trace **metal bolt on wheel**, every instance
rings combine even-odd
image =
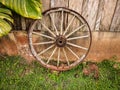
[[[36,20],[31,26],[29,32],[29,42],[31,50],[32,53],[39,62],[45,67],[55,70],[64,71],[64,70],[68,70],[76,66],[81,62],[82,62],[87,55],[89,51],[91,44],[92,37],[91,36],[91,31],[88,24],[84,18],[81,15],[74,11],[73,10],[61,7],[57,7],[59,8],[53,8],[44,12],[43,11],[43,16],[42,20]]]

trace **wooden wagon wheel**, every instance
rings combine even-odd
[[[55,70],[61,71],[68,70],[76,66],[82,61],[84,60],[84,59],[87,55],[89,51],[91,44],[92,37],[91,36],[91,31],[88,24],[84,18],[81,15],[74,11],[73,10],[61,7],[56,7],[58,8],[53,8],[45,11],[43,14],[42,20],[36,20],[31,26],[29,32],[29,42],[31,50],[31,51],[37,60],[45,67]]]

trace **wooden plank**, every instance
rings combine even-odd
[[[26,24],[25,18],[21,16],[21,26],[22,30],[26,30],[27,27]]]
[[[31,23],[33,23],[35,20],[29,18],[25,18],[25,21],[24,21],[26,25],[26,30],[28,31],[30,27]]]
[[[76,11],[80,14],[82,13],[82,8],[83,0],[69,0],[69,8]]]
[[[68,0],[51,0],[51,7],[68,7]]]
[[[118,0],[117,5],[114,16],[112,22],[111,26],[110,31],[120,31],[120,0]]]
[[[82,8],[83,0],[69,0],[69,9],[71,9],[79,13],[80,15],[82,12]],[[71,27],[70,25],[70,30],[73,30],[77,28],[77,26],[78,28],[81,23],[80,21],[77,21],[79,20],[75,18],[73,21]],[[68,22],[70,22],[73,16],[69,15],[68,18]]]
[[[104,5],[104,0],[100,0],[99,2],[98,13],[96,21],[95,30],[95,31],[99,31],[100,29],[101,19],[102,21],[101,17],[102,19],[102,13]]]
[[[90,26],[91,30],[93,31],[95,27],[96,19],[98,11],[99,0],[84,0],[82,12],[82,15],[87,21]]]
[[[61,25],[60,26],[62,18],[61,16],[62,16],[61,12],[56,12],[58,13],[52,13],[51,16],[52,16],[54,20],[53,20],[55,23],[55,25],[58,31],[62,30],[60,29]],[[68,0],[51,0],[51,5],[52,9],[54,7],[68,7]],[[66,19],[66,15],[64,15],[64,23]],[[53,28],[53,24],[52,22],[52,26]],[[55,29],[55,28],[54,27],[54,29]]]
[[[50,8],[50,4],[51,0],[41,0],[42,4],[42,11],[44,11]]]
[[[98,12],[99,11],[98,13],[96,29],[94,30],[108,31],[109,31],[109,30],[111,23],[114,12],[116,6],[117,0],[112,1],[114,0],[101,0],[100,3],[99,8]]]

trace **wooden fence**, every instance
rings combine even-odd
[[[43,11],[46,11],[44,10],[49,9],[53,7],[66,7],[74,10],[81,14],[87,21],[89,24],[92,31],[120,31],[120,0],[41,0],[42,2],[43,7]],[[30,24],[33,20],[27,19],[26,19],[15,14],[14,14],[16,18],[15,19],[14,29],[17,30],[26,30],[28,29]]]
[[[102,60],[106,58],[110,58],[117,55],[118,61],[120,61],[120,0],[42,0],[43,7],[43,11],[44,11],[53,7],[66,7],[70,9],[74,10],[82,15],[87,21],[90,26],[90,27],[93,32],[92,31],[92,36],[93,40],[92,41],[92,45],[89,53],[87,59],[90,60],[94,61],[98,61]],[[28,40],[28,36],[26,32],[21,31],[16,32],[17,29],[18,30],[26,30],[28,31],[30,25],[33,21],[34,20],[24,18],[14,13],[14,18],[15,22],[13,28],[15,31],[15,32],[10,33],[7,38],[4,37],[0,43],[0,54],[14,55],[18,54],[29,60],[33,59],[32,56],[32,55],[29,49]],[[3,47],[4,45],[4,49]],[[16,45],[16,49],[15,47]]]

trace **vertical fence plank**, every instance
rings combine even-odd
[[[110,31],[120,31],[120,0],[118,0],[116,9],[113,19],[111,26]]]
[[[68,7],[68,0],[51,0],[51,7]]]
[[[97,20],[97,24],[99,20],[100,22],[99,21],[100,25],[99,23],[100,26],[99,26],[95,29],[98,30],[98,27],[101,27],[99,29],[102,31],[109,31],[112,19],[116,5],[117,0],[101,0],[99,7],[99,10]]]
[[[51,7],[68,7],[68,0],[51,0]],[[62,17],[60,16],[62,16],[60,12],[56,12],[58,13],[54,13],[53,12],[52,17],[54,17],[54,21],[56,26],[59,31],[60,29],[60,25]],[[67,15],[64,15],[64,21],[65,23],[63,24],[66,24],[66,20],[67,16],[66,18]]]
[[[71,9],[79,13],[80,15],[82,11],[82,6],[83,0],[69,0],[69,9]],[[74,24],[72,24],[70,29],[72,30],[73,29],[77,28],[80,24],[80,22],[75,18],[73,21]],[[69,14],[68,18],[68,22],[70,22],[73,16],[70,16]]]
[[[22,30],[26,30],[26,23],[25,18],[21,16],[21,26]]]
[[[114,0],[105,0],[104,8],[103,12],[103,16],[100,28],[100,30],[107,31],[109,31],[112,19],[114,12],[117,0],[112,1]]]
[[[32,23],[36,20],[28,18],[27,18],[25,18],[26,28],[27,32],[29,30],[31,23]]]
[[[69,8],[76,11],[81,14],[82,12],[82,8],[83,0],[69,0]]]
[[[98,14],[96,20],[95,31],[99,31],[100,29],[101,19],[102,21],[101,17],[102,19],[102,13],[104,5],[104,0],[100,0],[99,3],[98,10]]]
[[[87,21],[90,26],[91,30],[93,31],[95,27],[96,19],[98,11],[99,0],[84,0],[82,12],[82,15]]]
[[[119,18],[120,12],[120,0],[41,0],[42,4],[42,8],[43,8],[42,10],[44,11],[52,7],[68,7],[73,10],[77,11],[78,13],[82,14],[82,15],[88,22],[92,31],[94,30],[99,31],[99,30],[104,31],[120,31],[120,16]],[[15,16],[15,23],[13,28],[19,30],[17,29],[22,29],[24,30],[28,29],[30,24],[33,20],[23,19],[25,18],[19,18]],[[20,22],[22,23],[17,23]],[[117,4],[117,8],[116,6]],[[115,10],[116,8],[116,12]]]
[[[51,0],[41,0],[42,6],[42,11],[44,11],[50,8],[50,4]]]

